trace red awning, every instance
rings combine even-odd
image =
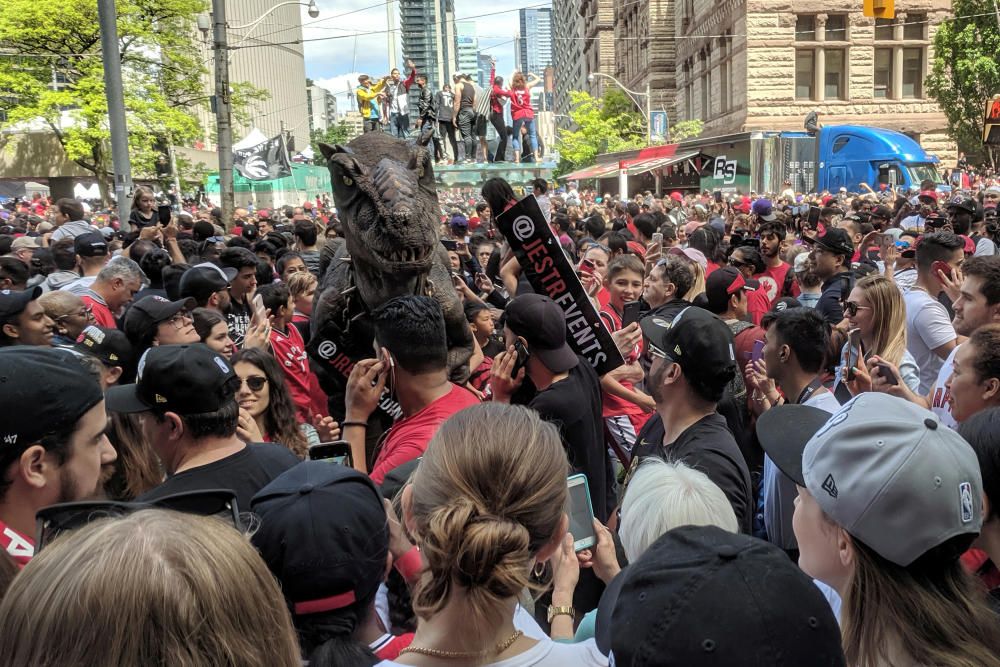
[[[657,157],[642,159],[626,162],[627,172],[630,176],[647,172],[666,167],[683,162],[700,154],[697,150],[693,152],[665,157]]]
[[[618,172],[618,162],[612,162],[610,163],[596,164],[586,168],[577,170],[569,174],[560,177],[560,180],[566,181],[571,180],[579,180],[599,178],[605,178]]]

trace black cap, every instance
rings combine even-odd
[[[23,312],[29,302],[35,300],[42,294],[42,290],[41,286],[36,286],[23,291],[5,290],[0,290],[0,318],[5,318],[15,316]]]
[[[230,267],[224,268],[210,262],[203,262],[192,267],[183,273],[180,280],[179,291],[182,298],[193,298],[199,302],[205,302],[211,294],[226,289],[239,272],[235,269]]]
[[[847,256],[849,259],[854,253],[854,245],[847,231],[839,228],[835,228],[827,227],[825,233],[814,238],[803,235],[803,241],[807,243],[819,246],[835,254]]]
[[[74,248],[75,254],[84,257],[89,257],[106,256],[109,252],[108,244],[103,235],[99,232],[87,232],[74,238]]]
[[[729,298],[741,289],[755,291],[759,285],[759,281],[753,279],[747,280],[737,268],[726,266],[713,271],[706,279],[706,297],[711,310],[717,313],[727,310]]]
[[[132,344],[146,345],[154,336],[158,325],[162,322],[168,320],[185,308],[191,310],[197,306],[194,299],[188,298],[175,301],[171,301],[161,296],[152,295],[141,298],[131,305],[125,315],[123,323],[123,330]]]
[[[876,218],[880,219],[889,220],[893,217],[893,213],[891,209],[884,205],[878,205],[872,209],[870,216],[872,218]]]
[[[566,341],[566,324],[564,310],[549,297],[532,293],[518,296],[510,302],[505,311],[506,324],[514,334],[522,337],[527,341],[529,354],[536,356],[551,372],[558,373],[567,371],[579,364],[579,358]]]
[[[650,352],[654,355],[669,359],[679,364],[686,375],[696,374],[697,368],[720,374],[727,369],[737,373],[737,365],[731,330],[720,318],[706,310],[692,306],[682,310],[670,322],[656,315],[644,317],[640,323],[643,334],[648,339]]]
[[[258,227],[252,224],[246,223],[242,226],[241,236],[251,242],[256,241],[259,237],[259,231]]]
[[[389,539],[388,525],[381,494],[369,477],[351,468],[324,461],[304,461],[280,474],[254,496],[251,505],[261,524],[252,537],[252,541],[277,579],[293,613],[297,615],[320,613],[343,608],[373,598],[384,576]]]
[[[117,329],[89,325],[83,331],[74,346],[75,350],[93,356],[107,366],[128,367],[132,357],[132,347],[126,335]]]
[[[805,487],[802,465],[802,454],[808,441],[827,423],[831,416],[829,412],[811,406],[795,404],[788,404],[773,407],[761,414],[756,423],[756,432],[762,447],[776,466],[799,486]]]
[[[138,361],[137,383],[110,388],[107,394],[108,410],[118,412],[131,413],[155,410],[162,413],[169,411],[183,415],[215,412],[231,401],[235,401],[235,394],[239,386],[239,379],[226,359],[202,344],[170,345],[151,347]]]
[[[603,596],[599,606],[612,605],[610,635],[612,664],[640,667],[668,664],[713,667],[739,665],[747,667],[841,667],[845,665],[840,629],[829,604],[814,583],[776,546],[749,536],[727,532],[715,526],[684,526],[668,531],[622,573],[623,577],[617,597]],[[598,636],[608,629],[598,625]]]
[[[23,449],[35,443],[45,435],[68,430],[88,411],[102,400],[103,394],[98,381],[80,362],[72,351],[34,346],[15,346],[0,349],[0,411],[3,415],[0,425],[0,448],[16,447]]]
[[[793,297],[781,297],[774,302],[770,310],[762,315],[760,326],[766,329],[770,327],[770,325],[780,313],[792,308],[801,308],[803,304]]]

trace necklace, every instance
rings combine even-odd
[[[523,631],[517,629],[510,637],[496,645],[492,650],[476,651],[471,652],[449,651],[437,649],[421,647],[411,645],[401,650],[398,655],[408,653],[416,653],[438,658],[453,659],[485,658],[491,655],[498,655],[507,649],[518,639],[523,635]]]

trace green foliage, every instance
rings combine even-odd
[[[702,120],[697,119],[678,122],[672,127],[670,133],[670,142],[677,143],[700,136],[704,129],[704,124]]]
[[[319,148],[319,143],[325,143],[330,145],[343,144],[351,139],[350,133],[350,129],[346,122],[342,120],[338,124],[330,126],[324,131],[318,130],[312,130],[310,137],[310,144],[315,154],[313,160],[313,164],[319,166],[326,166],[326,160],[322,155]]]
[[[620,91],[610,88],[602,99],[593,98],[588,92],[569,91],[572,107],[569,113],[576,130],[560,130],[557,139],[560,161],[556,174],[562,174],[593,163],[598,154],[636,149],[646,145],[646,124],[642,114],[635,111],[634,104]],[[623,105],[620,98],[624,98],[628,105]]]
[[[96,176],[106,199],[111,160],[97,3],[93,0],[3,0],[0,4],[0,91],[0,110],[6,113],[8,126],[23,123],[46,127],[55,134],[69,158]],[[195,17],[208,9],[205,0],[117,0],[119,44],[133,174],[141,177],[154,175],[154,163],[164,145],[191,145],[204,133],[197,113],[199,108],[208,109],[209,101],[205,86],[212,55],[196,42]],[[239,121],[250,103],[267,95],[247,84],[233,84],[234,117]],[[194,169],[181,160],[178,169]],[[53,90],[54,76],[60,84]]]
[[[1000,34],[992,0],[953,0],[952,12],[957,18],[941,23],[934,37],[934,61],[932,70],[926,81],[926,88],[929,95],[938,102],[947,119],[949,133],[962,150],[977,151],[981,147],[985,102],[1000,90]]]

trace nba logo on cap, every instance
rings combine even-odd
[[[959,485],[961,506],[961,517],[962,523],[969,523],[974,519],[973,497],[971,484],[968,482],[964,482]]]

